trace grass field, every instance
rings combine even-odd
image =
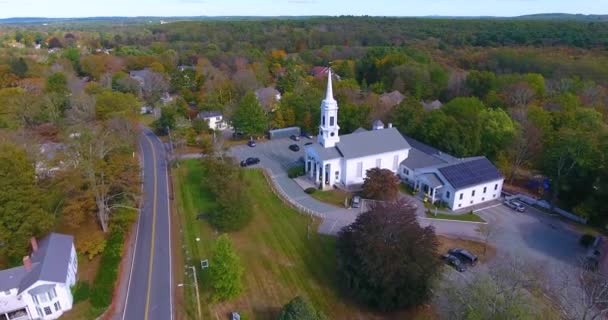
[[[464,214],[447,214],[439,213],[435,214],[431,212],[427,212],[426,215],[427,218],[439,219],[454,220],[460,221],[479,222],[485,222],[485,220],[484,220],[476,214],[471,212]]]
[[[324,191],[318,190],[311,194],[312,197],[322,202],[326,203],[343,208],[345,207],[345,200],[347,197],[349,202],[352,195],[344,190],[336,189]]]
[[[380,315],[365,311],[341,299],[335,285],[335,277],[334,238],[319,235],[315,232],[318,222],[300,214],[285,206],[267,185],[261,171],[257,170],[247,170],[246,175],[248,191],[255,200],[253,208],[254,218],[246,228],[230,235],[245,268],[244,282],[245,290],[241,296],[233,301],[218,303],[214,303],[209,300],[208,281],[204,270],[198,272],[201,291],[201,302],[204,319],[227,319],[227,314],[232,311],[238,311],[249,319],[274,319],[281,306],[297,295],[303,295],[332,319],[432,319],[431,311],[426,308],[396,315]],[[204,177],[198,160],[186,160],[179,168],[174,170],[176,198],[181,224],[186,263],[196,263],[201,259],[208,258],[213,240],[219,235],[204,221],[196,221],[196,215],[213,209],[213,199],[204,186]],[[183,306],[177,306],[185,309],[190,318],[196,318],[196,306],[192,287],[184,287]],[[186,282],[191,284],[192,280],[186,277]],[[188,255],[192,260],[188,262]],[[307,230],[310,225],[310,234]]]

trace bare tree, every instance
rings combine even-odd
[[[483,253],[485,257],[487,252],[488,242],[495,236],[497,229],[497,228],[496,224],[487,223],[485,224],[480,224],[477,228],[476,230],[482,238],[484,243],[484,249]]]
[[[164,74],[150,71],[145,73],[143,81],[142,90],[143,96],[146,101],[147,102],[152,104],[158,101],[163,93],[167,92],[169,88],[169,84]]]
[[[575,266],[574,270],[570,268],[563,267],[555,271],[554,276],[550,277],[555,281],[547,281],[545,289],[550,297],[554,300],[555,304],[559,309],[563,318],[568,319],[586,320],[605,319],[608,314],[608,277],[605,276],[591,269],[581,260],[579,265]]]
[[[528,118],[528,113],[527,108],[523,107],[513,109],[511,116],[521,125],[513,140],[508,152],[511,160],[511,170],[508,178],[510,183],[512,184],[516,173],[522,165],[531,160],[535,156],[539,154],[542,147],[542,130],[532,123]]]

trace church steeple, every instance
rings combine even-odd
[[[328,80],[326,96],[321,105],[321,121],[318,138],[319,143],[326,148],[334,147],[340,140],[339,136],[338,115],[338,105],[333,96],[332,79],[331,68],[328,72]]]

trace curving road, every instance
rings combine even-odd
[[[173,306],[171,260],[171,247],[168,176],[167,172],[166,155],[164,145],[150,129],[144,128],[139,141],[143,173],[144,203],[139,218],[137,226],[134,255],[127,288],[125,307],[122,316],[122,320],[168,320],[173,319]]]

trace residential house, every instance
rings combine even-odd
[[[281,100],[281,94],[276,88],[272,87],[264,87],[266,88],[261,88],[255,91],[255,94],[258,100],[265,110],[269,111],[273,110],[275,105]]]
[[[206,121],[210,129],[215,130],[224,130],[228,127],[226,123],[223,119],[223,114],[219,111],[205,111],[198,114],[198,118]]]
[[[58,319],[66,311],[72,309],[73,301],[71,289],[76,283],[78,262],[72,236],[52,232],[39,242],[35,238],[31,238],[32,254],[23,258],[23,265],[5,270],[0,270],[0,320]]]

